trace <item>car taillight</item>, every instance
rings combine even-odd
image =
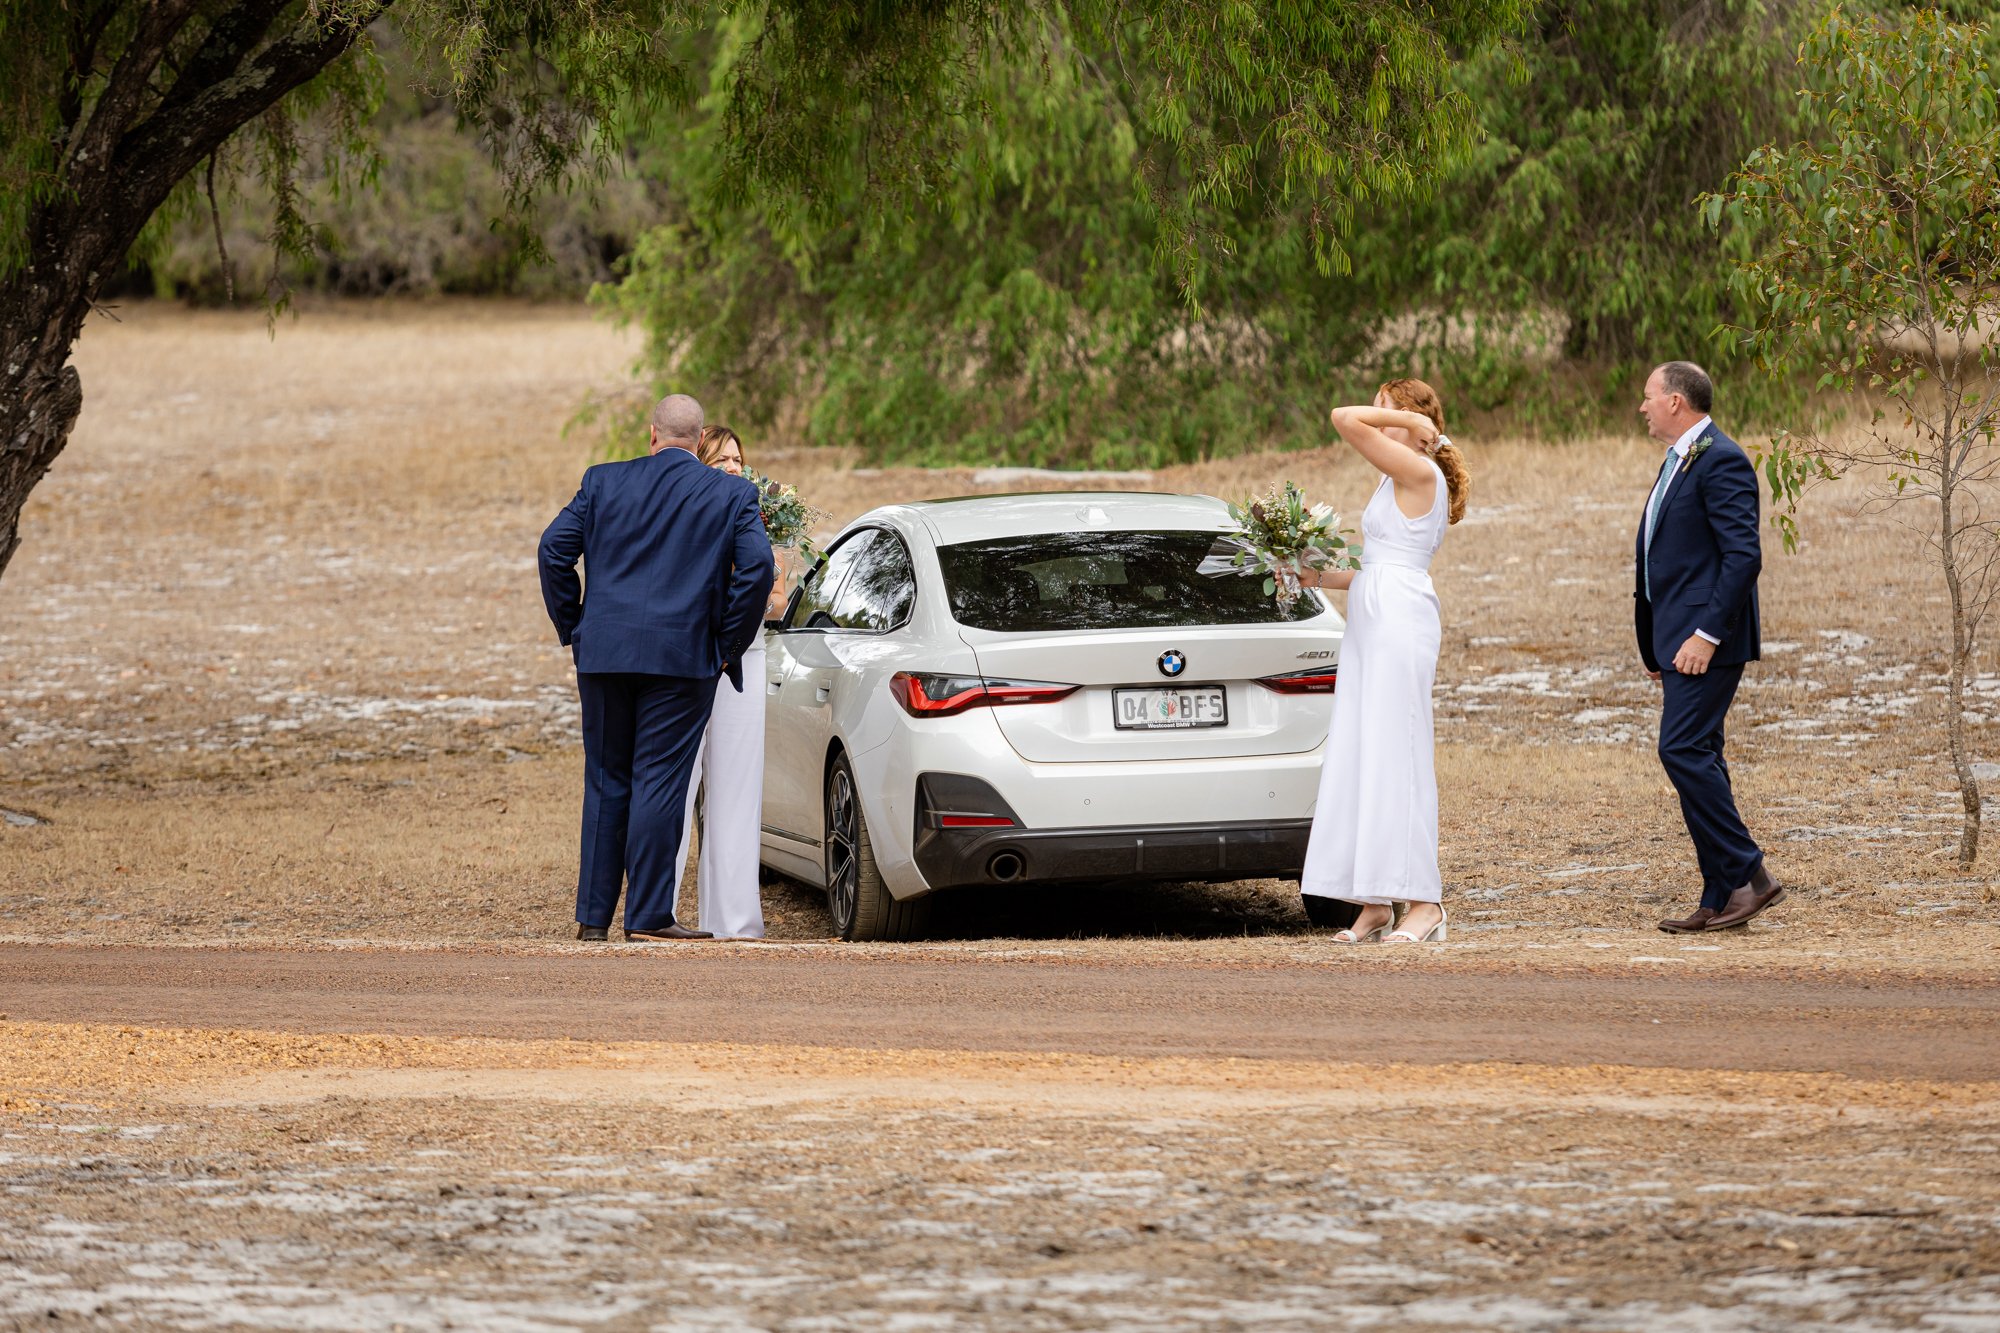
[[[1334,693],[1336,689],[1338,670],[1337,666],[1259,678],[1258,683],[1280,694],[1309,694]]]
[[[902,708],[914,717],[938,717],[955,715],[976,707],[1055,702],[1077,691],[1079,685],[925,673],[897,672],[890,680],[890,692]]]
[[[943,828],[977,828],[1016,827],[1015,822],[1012,818],[997,815],[939,814],[938,819],[939,826]]]

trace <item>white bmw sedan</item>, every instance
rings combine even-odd
[[[1225,504],[1210,497],[1131,493],[1060,493],[944,500],[878,508],[847,526],[766,631],[767,726],[762,858],[769,870],[825,889],[839,933],[848,940],[901,939],[920,933],[936,892],[1054,882],[1205,881],[1299,876],[1329,723],[1343,621],[1315,591],[1282,613],[1256,577],[1196,573],[1217,534],[1233,528]]]

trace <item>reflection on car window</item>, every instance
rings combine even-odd
[[[946,545],[938,551],[953,617],[962,624],[991,630],[1025,632],[1099,628],[1148,628],[1268,623],[1307,619],[1322,613],[1326,604],[1310,589],[1287,615],[1263,589],[1262,577],[1231,574],[1211,578],[1195,571],[1214,543],[1215,533],[1181,531],[1057,533]]]
[[[842,628],[881,631],[896,627],[906,619],[916,596],[911,560],[900,538],[886,531],[877,531],[865,551],[856,558],[849,576],[837,595],[831,612],[833,620]]]
[[[835,623],[831,615],[833,603],[850,571],[876,536],[876,530],[864,529],[841,541],[804,583],[787,622],[787,628],[831,628]]]

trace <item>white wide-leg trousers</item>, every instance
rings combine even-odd
[[[764,759],[765,704],[765,653],[760,643],[745,652],[742,667],[744,688],[739,694],[724,675],[718,682],[716,698],[688,791],[684,827],[694,827],[696,793],[704,790],[699,842],[698,895],[700,928],[722,938],[760,938],[765,934],[758,877]],[[677,887],[685,880],[689,839],[682,837],[674,881]]]

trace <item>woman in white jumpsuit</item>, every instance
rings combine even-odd
[[[740,693],[725,676],[719,680],[715,702],[689,786],[683,828],[694,829],[697,793],[705,793],[701,801],[698,918],[700,929],[720,938],[761,938],[764,934],[758,871],[764,762],[765,703],[765,654],[760,635],[744,653]],[[704,427],[697,454],[701,462],[741,476],[745,467],[740,440],[727,426]],[[768,618],[781,613],[787,589],[787,550],[778,550],[779,568],[765,613]],[[682,838],[674,880],[678,887],[685,879],[689,839]]]
[[[1464,512],[1469,479],[1462,457],[1442,432],[1443,412],[1434,389],[1420,380],[1387,383],[1370,406],[1334,408],[1331,421],[1343,439],[1383,475],[1362,516],[1363,551],[1360,570],[1309,572],[1306,582],[1349,590],[1346,631],[1317,804],[1301,879],[1302,894],[1356,903],[1360,909],[1351,927],[1334,935],[1341,943],[1443,941],[1447,933],[1439,867],[1432,692],[1441,639],[1440,609],[1428,570],[1445,532]]]

